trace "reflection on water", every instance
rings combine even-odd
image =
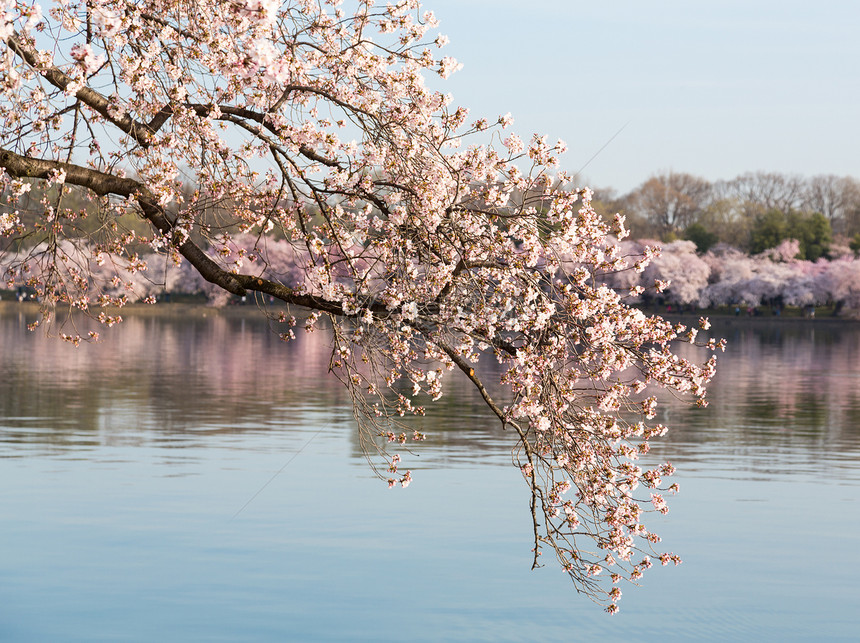
[[[707,461],[712,464],[720,459],[737,461],[725,467],[736,476],[743,471],[787,475],[820,473],[823,467],[839,470],[839,477],[858,475],[857,461],[860,456],[860,325],[851,322],[767,324],[717,321],[713,332],[729,340],[729,350],[718,357],[718,373],[709,390],[709,407],[703,411],[680,403],[666,406],[660,419],[672,427],[672,437],[657,449],[668,457]]]
[[[19,456],[29,452],[22,445],[38,451],[144,441],[190,447],[206,447],[206,434],[268,431],[282,426],[301,427],[305,413],[342,425],[351,415],[348,396],[339,382],[328,374],[330,348],[326,332],[298,333],[297,340],[284,344],[255,310],[224,311],[176,307],[189,316],[181,316],[176,309],[163,316],[131,316],[118,327],[107,332],[101,343],[77,348],[25,330],[35,316],[9,308],[0,317],[0,377],[3,383],[0,410],[4,431],[0,440],[18,445],[0,456]],[[510,448],[494,422],[484,413],[481,399],[462,387],[449,386],[446,395],[435,405],[432,420],[415,419],[417,429],[429,431],[431,444],[479,449]],[[353,443],[355,455],[363,457],[357,438]]]
[[[125,428],[139,432],[151,431],[161,438],[190,431],[205,432],[256,430],[281,422],[298,408],[321,411],[342,408],[346,397],[324,377],[327,362],[325,338],[312,335],[285,347],[258,317],[226,317],[204,312],[190,317],[132,317],[108,334],[107,341],[78,349],[24,330],[29,319],[25,314],[3,316],[0,336],[3,346],[0,369],[5,384],[0,408],[5,425],[12,430],[6,438],[50,442],[59,448],[65,440],[75,441],[89,433],[95,442],[117,438],[107,433]],[[274,353],[278,359],[261,359]]]
[[[730,341],[704,411],[668,400],[659,417],[673,428],[666,440],[655,444],[655,457],[674,461],[682,488],[669,514],[651,525],[686,562],[676,570],[655,570],[641,589],[625,588],[621,614],[611,619],[573,591],[554,567],[531,573],[526,489],[510,463],[510,438],[483,412],[480,400],[455,380],[420,422],[429,439],[409,461],[417,480],[408,490],[390,491],[374,479],[362,457],[345,393],[327,371],[328,347],[325,333],[303,334],[285,346],[253,312],[174,308],[130,317],[97,345],[78,349],[24,330],[31,318],[24,308],[3,305],[0,309],[0,515],[6,517],[0,535],[0,641],[148,640],[399,640],[655,640],[846,639],[856,634],[856,535],[860,529],[860,329],[847,325],[723,321],[713,329]]]

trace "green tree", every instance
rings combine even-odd
[[[750,253],[757,254],[776,246],[785,239],[797,239],[800,243],[799,259],[814,261],[827,255],[832,238],[832,232],[829,220],[820,213],[809,213],[794,211],[786,213],[777,209],[770,209],[755,219],[750,234]]]
[[[800,256],[805,260],[814,261],[827,255],[832,238],[832,231],[830,221],[822,214],[817,212],[809,214],[791,212],[788,217],[789,237],[800,241]]]
[[[696,245],[698,253],[704,253],[714,245],[720,241],[719,236],[705,227],[702,223],[697,222],[688,226],[684,232],[684,239],[693,241]]]
[[[751,254],[758,254],[768,249],[776,247],[781,242],[790,237],[788,223],[786,215],[783,211],[774,208],[767,211],[755,218],[750,234],[749,250]]]

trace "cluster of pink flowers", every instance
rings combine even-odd
[[[695,340],[694,330],[645,314],[604,283],[610,274],[648,274],[651,249],[629,257],[618,249],[626,231],[621,217],[607,225],[591,206],[591,191],[556,189],[569,178],[556,170],[565,144],[534,135],[527,143],[510,134],[503,148],[465,143],[473,133],[510,126],[510,115],[466,124],[467,111],[424,83],[426,73],[444,77],[458,68],[455,60],[435,53],[446,40],[430,33],[437,21],[414,0],[401,0],[377,7],[372,0],[198,1],[191,4],[167,0],[55,0],[40,13],[23,1],[3,4],[4,54],[0,59],[0,159],[7,198],[0,209],[9,280],[23,279],[41,296],[46,320],[69,308],[87,311],[110,326],[120,317],[99,307],[121,305],[148,282],[171,291],[179,281],[238,296],[254,294],[313,311],[304,326],[310,332],[328,318],[332,342],[327,364],[351,394],[362,443],[382,479],[406,487],[413,476],[387,448],[421,441],[408,420],[441,396],[450,371],[471,384],[512,438],[514,459],[531,493],[534,564],[549,549],[577,587],[616,608],[619,578],[637,582],[653,554],[659,539],[641,521],[666,507],[649,494],[672,472],[669,466],[643,472],[636,462],[666,427],[648,424],[655,412],[652,388],[686,392],[703,404],[706,384],[714,372],[715,357],[699,364],[677,355],[673,346]],[[272,324],[286,342],[295,336],[290,313],[271,309]],[[37,182],[41,189],[26,195],[26,182]]]
[[[655,284],[664,284],[660,297],[665,303],[706,308],[728,305],[757,306],[770,303],[792,306],[822,305],[834,303],[853,311],[860,311],[860,260],[849,252],[832,260],[822,259],[813,262],[794,258],[799,244],[796,240],[788,240],[773,249],[757,255],[749,255],[728,246],[718,246],[701,255],[697,254],[695,244],[690,241],[676,241],[664,244],[647,241],[623,241],[619,243],[619,254],[639,257],[650,251],[654,257],[639,271],[616,272],[600,277],[605,283],[629,297],[628,301],[638,303],[655,295]]]

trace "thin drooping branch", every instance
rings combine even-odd
[[[437,341],[437,345],[445,352],[454,363],[466,376],[473,384],[479,392],[487,405],[502,423],[503,428],[510,425],[516,427],[519,432],[521,430],[500,407],[496,403],[490,395],[482,381],[477,375],[475,369],[460,355],[450,346],[443,342]]]

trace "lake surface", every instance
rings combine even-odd
[[[303,334],[285,346],[252,311],[222,313],[176,306],[158,314],[132,315],[97,345],[75,348],[25,330],[33,314],[14,305],[2,305],[0,320],[0,641],[523,641],[856,640],[860,621],[860,324],[717,322],[714,330],[729,340],[705,411],[669,402],[658,417],[673,429],[651,452],[676,464],[681,491],[667,516],[648,523],[685,562],[680,567],[652,569],[639,588],[627,587],[614,618],[574,591],[564,575],[553,565],[531,572],[527,494],[521,476],[510,464],[510,443],[465,386],[451,386],[421,425],[429,438],[408,461],[416,480],[408,489],[389,489],[372,475],[359,446],[346,395],[327,373],[326,334]]]

